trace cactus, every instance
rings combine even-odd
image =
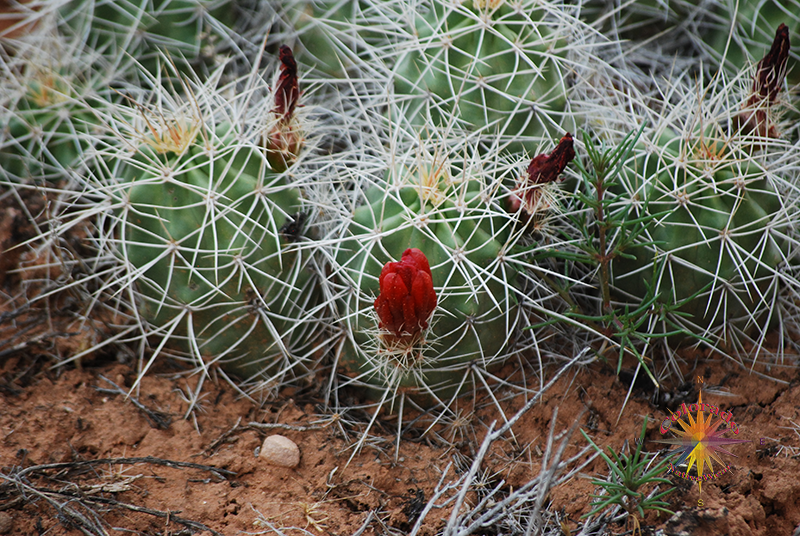
[[[747,335],[756,331],[761,341],[774,320],[778,297],[784,286],[797,284],[781,275],[793,252],[790,236],[796,209],[791,199],[796,171],[790,164],[792,147],[773,135],[763,101],[773,100],[781,83],[765,86],[759,81],[780,79],[773,75],[786,67],[772,55],[767,55],[757,71],[752,89],[739,101],[745,104],[731,106],[729,94],[732,86],[713,87],[703,103],[678,104],[696,110],[680,133],[663,123],[651,131],[651,143],[639,147],[618,193],[618,209],[631,217],[666,212],[653,223],[644,241],[651,243],[646,249],[638,247],[633,259],[617,258],[613,267],[615,285],[628,299],[632,296],[642,299],[648,285],[667,302],[676,303],[696,295],[678,310],[686,316],[675,321],[698,335],[720,337],[727,341],[732,330]]]
[[[787,243],[782,237],[789,223],[777,189],[765,168],[739,140],[722,135],[686,138],[668,131],[662,138],[653,158],[641,157],[636,161],[636,173],[642,176],[641,182],[629,175],[620,197],[630,196],[637,202],[627,205],[628,209],[644,205],[649,213],[669,212],[651,227],[648,237],[655,245],[645,252],[637,251],[634,259],[618,258],[613,267],[615,286],[626,294],[641,298],[646,295],[648,285],[673,304],[697,295],[678,310],[688,315],[682,322],[692,327],[691,331],[703,335],[730,322],[747,331],[759,325],[770,308],[770,299],[778,281],[777,274],[788,253]],[[657,271],[653,274],[653,254],[659,260]]]
[[[299,187],[289,182],[289,175],[274,171],[267,158],[276,151],[269,143],[280,139],[286,124],[297,126],[293,113],[298,92],[285,89],[297,86],[296,72],[286,66],[293,62],[289,48],[281,55],[282,71],[274,92],[276,107],[261,105],[261,119],[253,126],[235,111],[240,101],[230,101],[210,82],[198,89],[184,88],[193,98],[187,102],[167,98],[153,81],[160,102],[156,109],[145,103],[117,114],[121,145],[105,154],[111,173],[105,188],[112,191],[119,236],[118,255],[128,268],[126,284],[135,289],[138,314],[147,334],[161,338],[156,353],[166,346],[188,357],[203,370],[214,363],[248,381],[271,380],[278,384],[295,372],[302,372],[304,363],[319,342],[320,322],[313,315],[319,299],[306,237],[307,216]],[[283,166],[292,166],[302,143],[299,130],[290,128],[295,153],[280,153]]]
[[[514,342],[521,326],[518,269],[511,252],[521,235],[513,219],[499,205],[501,179],[486,180],[490,175],[481,168],[481,161],[468,158],[456,165],[439,150],[432,154],[423,147],[416,161],[398,156],[397,164],[387,172],[386,180],[364,188],[362,204],[348,215],[343,210],[344,234],[330,255],[334,260],[333,279],[339,281],[339,317],[345,328],[346,338],[338,362],[355,384],[362,385],[371,398],[394,403],[402,394],[427,407],[446,405],[450,399],[471,386],[470,371],[494,369],[515,351]],[[410,265],[424,274],[400,285],[416,299],[405,306],[394,275],[388,275]],[[426,288],[427,276],[432,282],[433,290]]]
[[[35,33],[21,38],[15,43],[17,51],[2,79],[2,95],[0,101],[3,112],[0,116],[0,179],[5,182],[22,183],[53,184],[83,171],[85,153],[93,143],[93,133],[101,128],[93,110],[103,110],[105,100],[99,97],[113,72],[91,72],[87,57],[74,49],[73,43],[50,27],[45,20],[39,20],[40,27]]]
[[[546,19],[547,10],[536,2],[494,2],[478,0],[463,3],[435,0],[422,6],[409,6],[409,11],[386,16],[392,20],[409,21],[400,31],[405,32],[404,41],[389,49],[386,60],[392,67],[396,101],[407,109],[407,117],[416,126],[452,126],[493,135],[499,132],[508,140],[520,141],[519,136],[554,137],[559,130],[566,101],[567,85],[562,58],[565,54],[565,44],[556,24]],[[522,149],[523,145],[515,144],[514,150]]]
[[[112,62],[126,62],[126,58],[132,58],[147,71],[155,73],[160,52],[165,52],[170,56],[169,60],[181,66],[181,71],[188,72],[184,61],[191,63],[202,55],[215,55],[202,50],[208,46],[213,50],[218,39],[228,39],[226,34],[233,21],[234,10],[230,0],[158,0],[107,2],[99,0],[68,0],[61,3],[59,10],[65,24],[77,35],[85,36],[86,45]]]

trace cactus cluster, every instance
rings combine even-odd
[[[563,3],[539,0],[360,2],[291,0],[274,7],[274,31],[254,42],[234,39],[236,2],[194,0],[133,2],[57,1],[47,10],[50,30],[68,36],[85,56],[80,73],[59,68],[14,70],[15,90],[3,96],[2,184],[50,181],[66,170],[72,181],[52,234],[66,233],[79,221],[93,224],[92,246],[106,271],[91,276],[96,302],[113,295],[148,363],[165,352],[188,360],[205,373],[219,369],[248,383],[281,387],[295,375],[329,373],[327,400],[340,385],[393,410],[409,401],[421,408],[445,408],[460,394],[473,391],[513,356],[526,366],[562,351],[546,350],[542,333],[583,329],[572,338],[603,353],[616,335],[584,320],[640,306],[680,304],[670,319],[715,348],[735,336],[764,338],[788,292],[796,292],[797,204],[796,128],[780,117],[791,98],[782,81],[793,73],[790,39],[800,19],[796,14],[769,32],[774,44],[759,65],[739,65],[732,45],[719,54],[718,21],[726,18],[720,2],[674,3],[675,13],[694,13],[706,45],[688,46],[688,30],[672,51],[723,61],[721,73],[708,81],[702,68],[667,82],[666,59],[651,62],[653,74],[628,63],[627,51],[640,60],[654,53],[645,42],[624,43],[603,36],[608,23],[630,22],[617,36],[658,19],[645,9],[615,2]],[[574,221],[597,227],[579,178],[588,166],[586,139],[616,145],[634,130],[641,133],[601,204],[616,221],[642,223],[635,247],[597,269],[574,251],[598,251],[596,237]],[[726,33],[732,43],[748,44],[743,18],[752,12],[753,28],[778,24],[776,3],[742,4]],[[214,35],[242,54],[213,70],[197,58],[217,51]],[[602,279],[614,289],[614,303],[596,295]],[[614,4],[610,18],[587,20]],[[674,14],[663,18],[669,26],[681,22]],[[592,317],[585,304],[604,309]],[[86,73],[108,68],[99,79]]]

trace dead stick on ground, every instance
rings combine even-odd
[[[132,465],[142,463],[165,466],[175,468],[187,468],[200,470],[210,472],[220,478],[225,479],[229,476],[236,476],[236,472],[216,467],[188,462],[184,462],[169,460],[149,456],[145,457],[115,458],[108,458],[93,460],[87,460],[49,464],[35,465],[19,471],[16,475],[20,478],[51,470],[76,469],[84,467],[91,467],[99,464],[120,465]]]

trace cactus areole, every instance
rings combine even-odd
[[[288,372],[294,365],[293,355],[305,344],[311,344],[310,325],[304,322],[307,307],[315,299],[309,270],[303,268],[306,257],[297,245],[298,237],[285,232],[286,225],[296,224],[301,205],[300,191],[287,185],[284,178],[269,169],[263,149],[235,140],[239,137],[230,125],[219,125],[215,132],[172,125],[172,133],[141,147],[124,169],[124,193],[127,199],[120,217],[124,232],[124,255],[136,273],[140,316],[163,333],[171,333],[170,346],[206,363],[218,362],[227,370],[247,379]]]
[[[339,363],[371,399],[391,398],[402,392],[426,407],[441,404],[473,385],[469,373],[471,365],[484,369],[499,366],[506,357],[516,326],[518,308],[515,287],[517,271],[503,259],[511,219],[487,200],[480,180],[453,179],[444,165],[423,166],[397,171],[400,188],[372,187],[365,192],[366,202],[354,211],[347,235],[336,256],[338,276],[350,290],[340,302],[340,317],[347,326],[348,340],[342,349]]]

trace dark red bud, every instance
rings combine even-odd
[[[770,104],[775,102],[781,89],[786,73],[790,47],[789,30],[785,24],[781,24],[778,28],[770,50],[758,64],[753,85],[753,94],[767,100]]]
[[[569,163],[573,160],[576,155],[573,144],[573,139],[569,131],[562,138],[557,146],[549,155],[544,153],[536,156],[532,159],[527,171],[529,178],[529,185],[538,184],[544,184],[556,181]]]
[[[437,304],[437,299],[433,286],[430,267],[427,258],[419,249],[411,248],[404,252],[399,262],[387,262],[382,270],[379,279],[380,295],[373,301],[379,320],[379,327],[390,332],[399,339],[414,340],[422,330],[427,329],[429,320]]]
[[[536,212],[541,194],[538,190],[537,186],[557,181],[566,167],[576,156],[573,139],[570,133],[566,133],[553,151],[549,154],[543,153],[534,157],[531,161],[527,170],[528,178],[518,182],[516,190],[512,194],[509,200],[509,209],[513,212],[519,211],[520,206],[524,208],[528,214],[532,215]]]
[[[786,72],[790,47],[789,30],[785,24],[781,24],[778,28],[770,50],[758,64],[754,77],[752,90],[743,110],[737,118],[737,122],[741,125],[746,132],[753,132],[760,136],[776,138],[780,136],[776,125],[771,124],[766,107],[777,102]]]
[[[297,66],[291,48],[285,45],[281,45],[279,51],[279,57],[281,64],[280,69],[281,71],[275,93],[275,105],[274,112],[283,117],[283,121],[288,122],[292,117],[299,98],[299,89],[297,73]]]
[[[267,150],[267,157],[273,171],[280,173],[284,171],[295,162],[305,142],[302,132],[294,118],[294,113],[300,95],[297,74],[297,66],[291,49],[285,45],[281,45],[279,50],[280,68],[280,74],[274,97],[275,105],[273,112],[278,116],[278,120],[264,136],[264,144]]]

